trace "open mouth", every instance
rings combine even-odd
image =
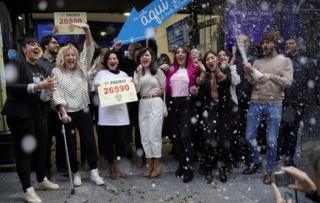
[[[145,65],[147,65],[149,62],[149,60],[142,60],[142,64]]]
[[[111,68],[112,67],[114,67],[118,64],[114,63],[110,63]]]
[[[33,49],[32,53],[33,51],[33,54],[38,55],[39,55],[40,51],[39,49]]]
[[[70,59],[66,61],[69,66],[71,66],[75,64],[75,60],[74,59]]]

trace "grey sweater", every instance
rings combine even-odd
[[[266,81],[261,80],[255,81],[251,75],[248,75],[248,79],[253,85],[251,96],[251,102],[262,103],[282,103],[284,96],[284,89],[290,87],[292,83],[293,77],[293,67],[290,59],[282,55],[277,55],[273,57],[265,57],[261,59],[256,60],[253,65],[253,68],[259,71],[263,74],[269,74],[270,79]]]

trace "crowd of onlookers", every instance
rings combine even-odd
[[[266,146],[266,164],[263,182],[270,185],[273,181],[272,173],[277,161],[283,160],[285,165],[284,171],[296,177],[300,182],[291,188],[313,193],[319,188],[317,179],[312,180],[304,173],[295,168],[294,160],[297,144],[299,126],[308,107],[312,105],[319,105],[319,71],[313,61],[301,53],[299,39],[289,38],[285,43],[285,54],[279,52],[279,36],[275,33],[267,33],[262,38],[259,50],[250,46],[249,36],[243,35],[237,37],[237,48],[230,52],[226,49],[202,53],[196,48],[190,49],[183,46],[177,46],[173,54],[173,63],[167,54],[157,52],[156,40],[148,39],[145,48],[138,42],[132,43],[124,53],[124,45],[117,44],[112,48],[99,48],[94,44],[88,24],[76,23],[72,25],[85,30],[85,41],[81,50],[76,44],[69,42],[61,46],[54,35],[44,37],[41,42],[33,38],[25,38],[21,44],[21,54],[10,62],[17,72],[16,78],[7,81],[7,99],[3,111],[7,118],[7,123],[15,141],[17,170],[27,202],[41,202],[30,182],[30,173],[34,167],[37,177],[36,189],[56,190],[60,186],[49,181],[52,171],[51,156],[52,136],[56,141],[56,166],[58,171],[67,171],[62,129],[63,124],[69,154],[73,185],[78,186],[82,185],[77,154],[77,140],[80,140],[81,164],[87,163],[90,170],[90,178],[96,185],[103,185],[105,180],[99,175],[98,166],[104,166],[107,159],[110,179],[128,178],[127,166],[121,160],[137,158],[137,167],[147,167],[144,177],[156,178],[161,174],[162,138],[167,135],[172,143],[171,152],[179,162],[175,174],[185,183],[191,182],[197,169],[208,184],[213,181],[213,171],[218,170],[220,182],[227,182],[229,173],[234,169],[246,165],[243,174],[248,175],[262,171],[261,143]],[[118,79],[132,77],[139,101],[108,106],[99,105],[98,88],[107,80]],[[22,144],[27,135],[36,139],[37,145],[34,150],[25,150]],[[319,150],[311,156],[315,172],[319,174]],[[278,202],[282,201],[276,186],[272,184]],[[93,130],[97,132],[97,148]],[[317,198],[316,192],[312,198]]]

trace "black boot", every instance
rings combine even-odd
[[[212,170],[210,169],[206,169],[205,172],[205,179],[208,184],[211,184],[213,180]]]
[[[227,167],[223,166],[219,168],[219,178],[222,183],[228,182],[227,181],[226,168]]]
[[[175,176],[178,177],[180,177],[184,175],[185,171],[185,170],[180,164],[175,172]]]
[[[204,165],[200,160],[200,165],[198,171],[200,175],[205,175],[205,171],[206,173],[205,169],[206,170]]]
[[[194,176],[193,173],[193,171],[189,169],[187,169],[184,174],[183,177],[183,182],[186,183],[191,182]]]

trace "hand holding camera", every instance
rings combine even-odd
[[[295,178],[297,181],[297,183],[288,185],[288,188],[301,191],[308,194],[309,193],[314,193],[317,189],[316,185],[306,173],[294,167],[290,166],[291,167],[282,167],[282,171],[287,172],[285,173],[290,174],[290,176]]]

